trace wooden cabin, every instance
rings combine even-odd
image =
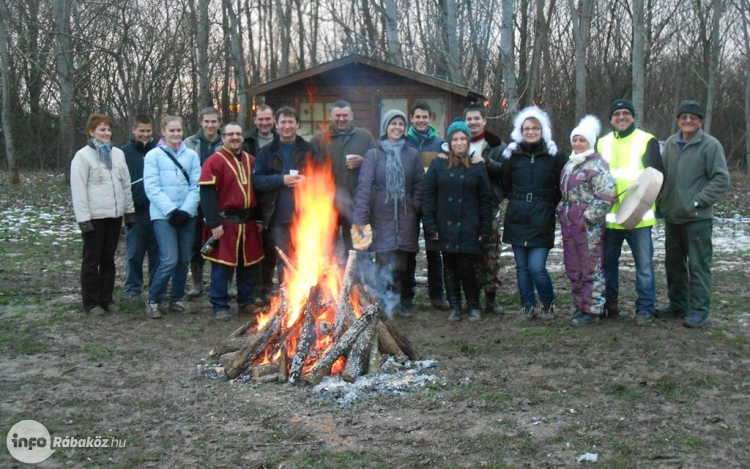
[[[427,101],[436,115],[433,124],[440,136],[444,136],[445,130],[454,117],[460,116],[467,105],[486,100],[483,95],[463,86],[367,57],[355,54],[268,82],[249,91],[256,104],[266,103],[276,109],[286,105],[298,109],[300,113],[300,135],[307,139],[326,126],[332,103],[340,99],[348,101],[352,107],[355,125],[368,129],[377,139],[382,114],[391,109],[399,109],[409,116],[409,111],[417,99]]]

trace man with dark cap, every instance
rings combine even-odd
[[[645,326],[653,325],[656,298],[651,227],[656,224],[655,207],[648,211],[641,222],[633,230],[626,230],[623,226],[616,223],[616,215],[630,185],[638,178],[645,168],[651,167],[663,173],[663,166],[658,142],[654,136],[635,127],[635,111],[632,101],[625,99],[618,99],[611,104],[609,112],[613,131],[600,139],[597,145],[597,150],[608,163],[616,184],[616,200],[606,217],[603,266],[606,285],[604,317],[615,317],[619,315],[618,295],[619,291],[619,261],[623,242],[627,241],[633,255],[636,271],[636,325]]]
[[[668,290],[669,306],[656,312],[658,318],[673,318],[684,317],[683,324],[687,327],[698,328],[704,325],[710,312],[711,293],[712,233],[713,205],[727,192],[729,185],[729,175],[723,148],[717,139],[703,132],[702,127],[704,116],[703,108],[696,101],[686,100],[680,104],[677,113],[677,123],[680,130],[666,141],[663,156],[665,180],[659,199],[659,207],[666,221],[665,262]]]

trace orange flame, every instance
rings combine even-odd
[[[319,283],[328,267],[328,262],[334,262],[333,250],[336,231],[338,214],[334,205],[335,187],[330,164],[326,164],[320,167],[309,161],[302,172],[305,177],[304,181],[295,187],[294,195],[296,208],[291,230],[291,237],[293,249],[292,261],[297,270],[293,272],[285,268],[284,277],[287,288],[289,313],[287,317],[286,327],[292,327],[299,318],[311,288]],[[330,282],[328,286],[338,292],[338,286],[332,287]]]

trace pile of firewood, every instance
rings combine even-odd
[[[390,355],[399,363],[422,358],[405,336],[399,332],[394,322],[386,316],[377,302],[369,300],[365,286],[354,284],[354,273],[358,253],[351,250],[336,304],[323,300],[323,281],[311,288],[302,313],[292,325],[287,326],[289,310],[285,287],[281,285],[279,297],[269,308],[277,308],[276,313],[259,328],[255,318],[236,330],[209,353],[211,357],[216,358],[230,380],[244,374],[252,374],[254,380],[266,382],[280,382],[317,384],[325,377],[331,375],[334,365],[343,359],[342,379],[353,383],[360,375],[379,372],[381,363]],[[326,309],[336,311],[332,322],[316,321]],[[329,336],[328,347],[318,351],[313,345],[325,336]],[[279,357],[273,361],[263,360],[263,357]],[[358,318],[355,313],[356,307],[363,312]],[[351,301],[359,301],[360,305],[353,305]]]

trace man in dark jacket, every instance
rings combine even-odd
[[[257,107],[253,120],[256,126],[244,133],[244,141],[242,150],[256,157],[261,148],[271,143],[277,135],[275,127],[274,111],[271,106],[264,104]]]
[[[668,308],[656,311],[656,316],[661,318],[680,317],[684,316],[683,323],[686,327],[698,328],[704,325],[710,312],[711,296],[712,230],[713,206],[729,189],[729,176],[723,147],[715,138],[703,132],[702,127],[704,115],[702,107],[696,101],[686,100],[678,107],[677,122],[680,130],[666,141],[662,157],[664,164],[664,184],[659,199],[659,206],[666,222],[665,259],[669,301]]]
[[[354,115],[349,102],[340,100],[333,103],[329,116],[329,123],[327,128],[315,134],[310,143],[316,148],[321,156],[330,162],[336,186],[336,205],[340,215],[339,222],[344,250],[341,261],[345,263],[348,257],[349,250],[353,249],[351,235],[352,216],[354,195],[358,182],[363,156],[367,150],[374,148],[375,142],[371,133],[365,129],[353,126]]]
[[[184,140],[185,145],[196,152],[199,156],[201,165],[213,154],[222,148],[223,144],[221,133],[221,116],[218,110],[212,107],[202,109],[199,115],[199,120],[201,128],[197,133]],[[202,211],[199,205],[192,250],[191,267],[192,285],[186,296],[195,298],[203,294],[203,284],[202,280],[203,274],[204,260],[200,253],[203,228],[204,224]]]
[[[487,169],[493,193],[493,208],[492,233],[489,239],[482,244],[482,251],[480,257],[480,268],[479,281],[485,293],[485,314],[494,313],[498,314],[503,311],[497,300],[497,296],[501,283],[499,276],[501,248],[500,225],[500,204],[503,199],[503,194],[500,176],[500,171],[502,164],[502,153],[507,146],[498,136],[486,130],[487,119],[484,105],[474,104],[467,107],[464,111],[464,117],[471,132],[470,152],[473,157],[472,162],[483,161]]]
[[[131,179],[131,189],[135,210],[135,223],[127,229],[126,240],[126,268],[125,295],[132,300],[137,300],[140,296],[143,283],[143,263],[144,257],[148,252],[149,280],[151,281],[159,263],[159,251],[149,215],[149,202],[144,189],[143,180],[144,158],[147,152],[155,147],[153,136],[153,126],[151,118],[145,115],[137,115],[134,120],[130,142],[122,147]]]
[[[434,118],[434,114],[430,106],[426,101],[418,100],[413,106],[410,117],[411,124],[406,135],[407,141],[420,151],[424,168],[428,168],[432,160],[442,151],[442,147],[445,141],[437,135],[437,131],[431,124]],[[437,309],[446,311],[450,308],[444,298],[443,271],[442,257],[439,250],[426,250],[428,286],[428,293],[431,305]],[[410,290],[412,297],[403,299],[405,306],[409,306],[414,294],[413,288],[416,284],[416,253],[409,253],[407,277],[411,282],[412,286]]]
[[[291,234],[290,229],[295,210],[294,187],[304,182],[305,177],[302,173],[308,161],[321,162],[316,149],[297,134],[299,127],[299,114],[294,108],[283,106],[276,113],[276,119],[278,135],[272,143],[262,148],[257,155],[252,176],[252,185],[258,193],[265,228],[271,230],[274,246],[279,248],[284,254],[289,254],[291,245]],[[278,269],[279,283],[283,281],[283,268]],[[284,264],[277,259],[279,267]]]
[[[275,128],[274,109],[264,103],[256,109],[254,120],[255,127],[244,133],[243,151],[255,156],[259,154],[261,148],[271,143],[278,134]],[[262,305],[270,303],[273,286],[273,276],[276,265],[276,254],[274,250],[271,230],[263,230],[262,235],[264,256],[261,267],[257,272],[257,276],[255,284],[256,296]]]

